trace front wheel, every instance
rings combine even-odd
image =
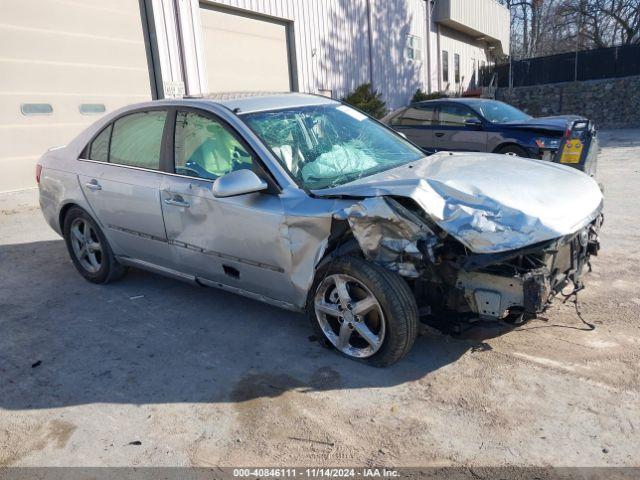
[[[318,271],[307,304],[307,314],[321,342],[325,345],[335,349],[343,355],[379,367],[389,366],[398,361],[409,352],[417,336],[418,310],[413,294],[404,280],[399,276],[379,266],[355,257],[340,257]]]
[[[508,145],[499,149],[496,153],[505,154],[505,155],[522,157],[523,158],[528,158],[529,156],[526,151],[522,148],[516,145]]]

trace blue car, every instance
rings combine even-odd
[[[558,116],[535,118],[516,108],[500,101],[476,98],[444,98],[414,103],[394,111],[383,118],[382,122],[399,132],[428,153],[446,150],[455,151],[473,151],[499,153],[562,163],[579,169],[590,175],[595,175],[598,146],[595,127],[588,119],[578,116]]]

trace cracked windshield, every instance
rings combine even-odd
[[[365,115],[345,105],[321,105],[243,115],[244,120],[272,151],[299,184],[308,189],[323,189],[343,184],[417,160],[425,156],[422,151],[392,133]]]

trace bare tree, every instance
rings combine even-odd
[[[640,44],[640,0],[500,0],[511,12],[511,31],[512,35],[511,54],[513,58],[522,58],[559,53],[580,49],[602,48],[622,44]]]

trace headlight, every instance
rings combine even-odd
[[[536,138],[534,141],[538,148],[549,149],[558,149],[560,145],[560,139],[550,138]]]

